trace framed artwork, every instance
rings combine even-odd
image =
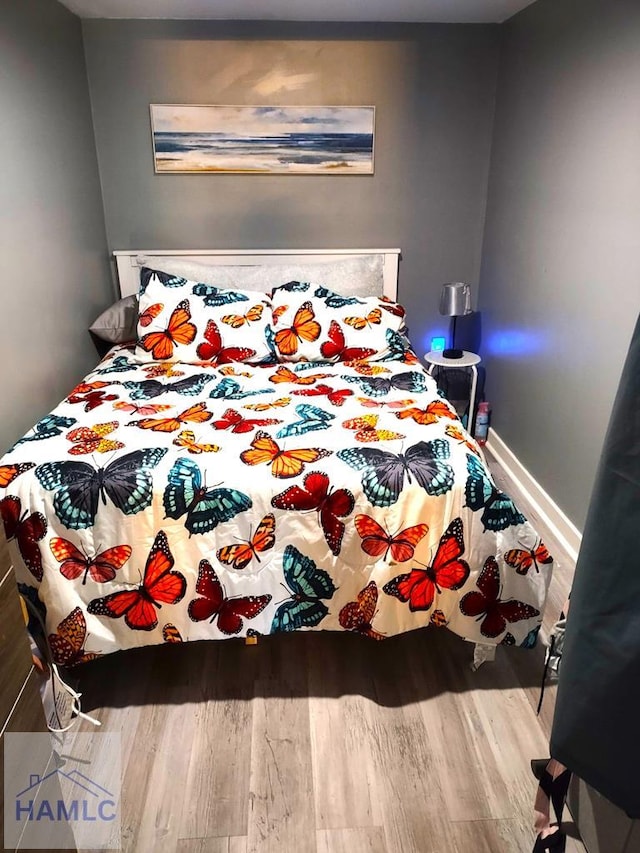
[[[203,173],[218,174],[241,173],[254,174],[358,175],[373,174],[375,108],[371,106],[223,106],[150,104],[155,173],[161,174]]]

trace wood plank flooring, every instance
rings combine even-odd
[[[555,689],[548,687],[541,717],[535,715],[545,650],[497,649],[496,661],[471,672],[472,646],[447,631],[433,628],[377,643],[352,634],[311,633],[264,638],[253,648],[236,641],[145,649],[111,655],[82,669],[81,686],[85,708],[102,720],[103,728],[123,733],[123,850],[127,853],[429,853],[525,853],[533,848],[532,808],[536,786],[529,760],[547,755]],[[499,466],[489,460],[499,485],[510,493],[537,527],[557,561],[544,623],[545,634],[557,618],[570,588],[574,565]],[[580,853],[585,847],[570,837],[568,853]]]

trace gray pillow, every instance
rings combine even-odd
[[[131,295],[119,300],[104,311],[100,315],[88,329],[91,333],[102,340],[112,343],[122,343],[137,340],[138,304],[137,295]]]

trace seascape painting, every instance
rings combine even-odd
[[[373,174],[374,152],[374,107],[320,106],[316,107],[266,106],[220,106],[152,104],[150,108],[155,169],[156,173],[179,173],[336,174],[358,175]]]

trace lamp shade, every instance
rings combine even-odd
[[[471,294],[469,285],[461,282],[451,282],[443,285],[440,301],[440,306],[439,310],[442,315],[455,317],[472,313],[471,302]]]

